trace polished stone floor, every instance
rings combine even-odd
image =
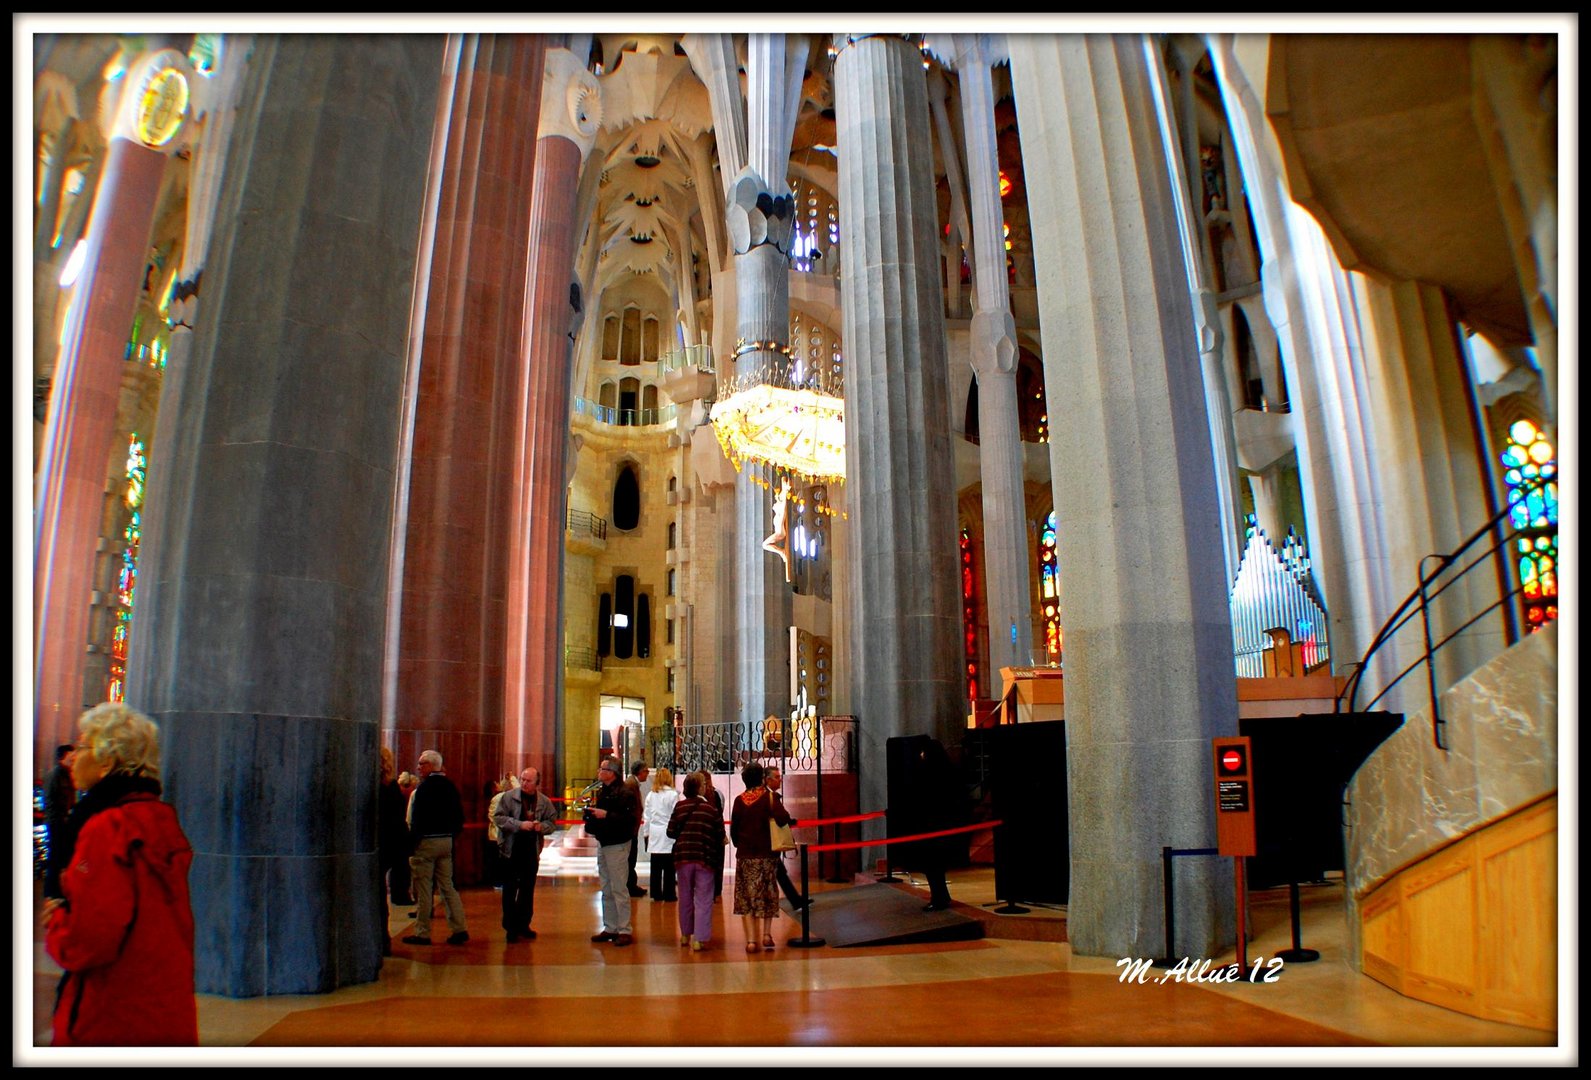
[[[1547,1062],[1564,1060],[1554,1035],[1470,1018],[1402,997],[1347,966],[1340,883],[1305,890],[1304,941],[1323,955],[1318,963],[1285,966],[1275,983],[1137,985],[1120,981],[1115,959],[1072,956],[1062,939],[1064,911],[1035,909],[1029,915],[999,916],[984,940],[926,945],[800,950],[786,946],[800,926],[787,914],[775,925],[776,949],[748,956],[739,919],[715,906],[713,946],[702,954],[679,948],[675,904],[636,900],[634,948],[592,944],[588,936],[599,929],[597,885],[585,866],[572,862],[548,869],[537,889],[536,941],[508,945],[499,927],[499,894],[485,887],[463,891],[472,939],[463,946],[396,947],[378,982],[321,996],[237,1000],[200,996],[201,1055],[220,1062],[255,1063],[276,1059],[336,1063],[451,1061],[589,1062],[593,1047],[613,1045],[619,1062],[862,1060],[880,1063],[1012,1063],[1072,1059],[1175,1062]],[[1256,894],[1251,906],[1258,931],[1248,955],[1269,957],[1289,943],[1284,891]],[[56,972],[34,937],[34,1046],[46,1047]],[[992,871],[980,868],[951,877],[958,908],[970,914],[993,903]],[[392,910],[394,941],[413,928],[405,910]],[[53,1051],[43,1048],[28,1056],[48,1063]],[[168,1050],[158,1060],[183,1060]]]

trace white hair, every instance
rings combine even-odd
[[[435,750],[426,750],[419,755],[419,761],[430,765],[436,769],[443,769],[443,759],[441,754]]]
[[[123,703],[107,702],[86,711],[78,722],[82,742],[91,752],[96,760],[108,767],[109,772],[160,779],[160,757],[157,726],[152,720]]]

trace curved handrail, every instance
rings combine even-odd
[[[1354,712],[1367,668],[1375,654],[1417,617],[1425,621],[1431,603],[1476,568],[1491,561],[1498,552],[1523,535],[1539,533],[1540,527],[1511,528],[1504,532],[1497,531],[1512,517],[1518,499],[1502,509],[1451,553],[1435,553],[1422,558],[1418,584],[1388,618],[1371,642],[1354,672],[1347,680],[1334,703],[1336,712]],[[1364,708],[1369,709],[1423,664],[1430,665],[1434,654],[1482,619],[1513,601],[1523,590],[1517,585],[1501,591],[1498,598],[1439,641],[1430,642],[1428,626],[1425,651],[1394,677]],[[1493,537],[1493,544],[1477,553],[1475,558],[1432,590],[1431,586],[1488,536]],[[1441,724],[1434,678],[1431,685],[1434,732],[1438,747],[1442,746],[1439,731]],[[1518,490],[1527,493],[1546,489],[1555,479],[1542,479],[1519,486]],[[1507,624],[1509,645],[1519,640],[1517,630],[1511,620]],[[1437,560],[1437,566],[1427,574],[1424,569],[1426,560]]]

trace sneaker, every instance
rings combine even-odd
[[[599,943],[613,941],[618,935],[608,931],[604,931],[591,936],[590,941],[594,943]]]
[[[681,935],[679,941],[680,947],[686,947],[691,944],[692,938],[687,935]]]
[[[452,945],[461,945],[469,941],[469,935],[467,931],[461,931],[451,934],[447,940],[447,944]]]
[[[403,943],[410,945],[425,946],[430,946],[434,943],[431,938],[422,936],[415,935],[413,936],[407,936],[402,939]]]
[[[703,941],[692,938],[691,943],[691,950],[694,952],[702,952],[706,947],[706,945]]]
[[[615,936],[612,943],[617,947],[625,947],[633,944],[634,939],[631,934],[624,934],[622,933]]]

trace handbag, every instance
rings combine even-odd
[[[779,824],[776,820],[770,819],[769,825],[770,831],[770,845],[771,851],[776,853],[795,850],[796,846],[791,826]],[[773,801],[773,795],[770,790],[769,795],[770,805]]]

